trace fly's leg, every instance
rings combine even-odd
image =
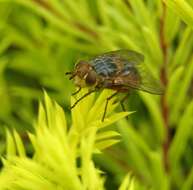
[[[128,98],[129,94],[130,93],[126,94],[127,95],[123,97],[120,102],[121,107],[124,112],[126,112],[126,110],[124,104],[125,100]],[[128,121],[128,117],[126,117],[127,119]]]
[[[77,94],[81,91],[81,87],[79,87],[78,90],[73,93],[72,92],[72,96],[73,96]]]
[[[92,90],[86,93],[75,102],[71,107],[72,110],[82,99],[83,99],[92,93],[96,91],[95,89],[93,90]]]
[[[120,104],[123,111],[126,111],[124,104],[125,100],[128,98],[129,94],[127,94],[120,100]]]
[[[118,92],[116,92],[114,93],[106,99],[106,102],[104,111],[102,119],[102,123],[103,122],[106,114],[108,103],[112,98],[118,94]]]

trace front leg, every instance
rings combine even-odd
[[[72,110],[82,99],[83,99],[92,93],[96,91],[96,89],[95,89],[93,90],[92,90],[86,93],[75,102],[71,107]]]
[[[77,94],[81,91],[81,87],[79,87],[78,90],[73,93],[72,92],[72,96],[73,96]]]

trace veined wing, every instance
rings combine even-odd
[[[148,69],[146,65],[144,63],[144,56],[141,54],[137,52],[130,50],[124,49],[120,49],[122,50],[118,50],[105,53],[101,55],[97,56],[90,60],[91,64],[95,66],[94,67],[99,75],[102,74],[103,76],[116,78],[117,83],[114,85],[121,86],[127,88],[131,88],[144,91],[150,93],[159,95],[163,94],[164,91],[162,86],[158,79],[155,78]]]
[[[124,79],[122,82],[123,87],[124,86],[128,86],[128,87],[144,91],[149,93],[154,94],[160,95],[164,93],[164,90],[162,85],[159,81],[159,80],[154,77],[148,69],[146,65],[143,63],[139,63],[141,64],[134,65],[131,67],[126,68],[122,73],[122,75],[118,77]]]
[[[138,64],[144,61],[144,56],[141,54],[137,52],[131,50],[121,49],[122,50],[118,50],[105,53],[101,55],[96,56],[89,60],[89,61],[93,66],[97,73],[98,74],[107,77],[113,76],[121,72],[125,67],[126,66],[130,66]]]
[[[141,75],[140,89],[147,92],[154,94],[161,95],[164,93],[164,89],[163,85],[162,85],[160,80],[158,79],[159,77],[158,75],[158,78],[155,78],[147,68],[144,64],[144,67],[142,64],[137,66],[139,71],[140,77]]]
[[[159,80],[154,77],[144,63],[144,56],[141,54],[137,52],[129,50],[117,50],[119,51],[115,51],[104,54],[105,55],[110,55],[113,57],[115,57],[115,61],[120,61],[123,65],[122,69],[119,72],[117,76],[120,79],[122,79],[122,85],[125,86],[144,91],[149,93],[154,94],[160,95],[164,93],[164,90],[162,85],[159,81]]]
[[[95,59],[97,61],[101,60],[104,61],[102,60],[107,60],[108,63],[108,60],[112,60],[112,59],[116,61],[116,60],[127,61],[129,64],[129,62],[134,64],[135,63],[139,63],[144,61],[144,56],[142,54],[132,50],[123,49],[112,51],[93,57],[90,61],[93,61],[93,63]]]

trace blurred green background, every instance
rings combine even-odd
[[[130,116],[128,121],[118,121],[117,128],[123,137],[121,143],[105,151],[103,155],[95,158],[96,163],[108,173],[107,182],[108,189],[116,189],[125,174],[130,170],[142,184],[143,189],[178,189],[189,190],[193,189],[193,102],[192,98],[193,94],[193,0],[187,0],[107,0],[0,0],[0,142],[0,151],[4,155],[5,143],[4,128],[16,128],[20,133],[25,135],[26,131],[32,130],[32,126],[37,116],[38,101],[43,97],[43,89],[69,112],[70,96],[74,89],[72,82],[65,76],[65,72],[72,70],[77,60],[85,58],[108,51],[125,48],[135,50],[145,55],[145,63],[151,73],[161,80],[166,90],[165,94],[161,97],[150,95],[142,92],[138,93],[132,93],[126,104],[128,111],[137,111]]]

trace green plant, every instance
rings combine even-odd
[[[84,99],[86,100],[75,107],[72,113],[72,125],[69,129],[67,126],[65,115],[62,108],[57,103],[53,101],[45,94],[45,107],[41,103],[39,107],[39,113],[38,120],[35,125],[35,134],[28,133],[29,139],[33,146],[34,152],[32,158],[27,156],[23,142],[18,133],[14,129],[13,133],[7,130],[7,151],[6,158],[3,158],[3,163],[4,167],[0,176],[0,190],[9,189],[13,190],[26,189],[34,190],[41,189],[72,189],[81,189],[104,189],[105,174],[103,172],[96,168],[92,160],[92,155],[95,153],[100,154],[101,150],[118,142],[119,133],[112,130],[104,130],[107,126],[123,117],[127,116],[130,113],[118,113],[106,118],[104,122],[101,122],[102,114],[92,114],[94,109],[101,109],[105,106],[104,102],[101,107],[101,100],[103,103],[108,92],[104,92],[97,100],[96,102],[93,102],[94,95]],[[120,187],[120,190],[134,189],[134,181],[132,180],[130,185],[130,176],[128,175]],[[115,107],[115,104],[109,106],[108,113],[112,112]]]

